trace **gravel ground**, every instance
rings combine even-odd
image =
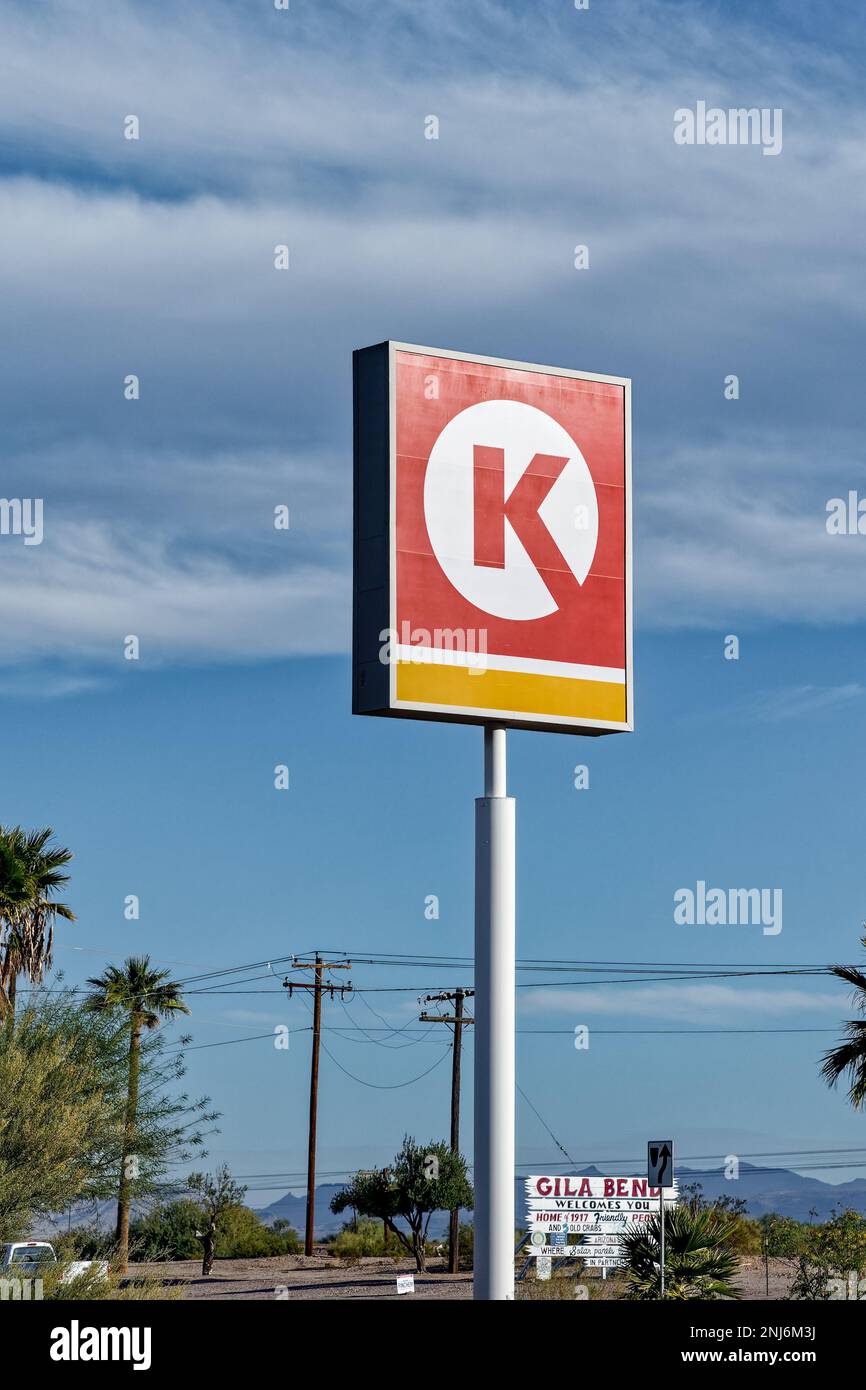
[[[315,1299],[395,1299],[412,1297],[396,1293],[396,1275],[413,1273],[411,1260],[364,1258],[350,1265],[324,1256],[284,1256],[245,1260],[216,1260],[211,1276],[202,1277],[198,1261],[130,1265],[130,1276],[143,1275],[182,1289],[184,1298],[218,1300]],[[766,1291],[763,1263],[756,1257],[742,1259],[738,1281],[746,1301],[786,1298],[791,1280],[791,1270],[779,1262],[771,1262],[769,1296]],[[425,1275],[415,1275],[415,1297],[427,1299],[472,1299],[472,1274],[447,1275],[436,1261]],[[603,1292],[594,1278],[589,1281],[593,1296],[616,1296],[610,1285]]]
[[[758,1301],[786,1299],[794,1276],[794,1270],[788,1262],[770,1260],[769,1265],[769,1294],[766,1290],[764,1265],[759,1256],[747,1256],[742,1259],[737,1283],[742,1290],[744,1299]]]
[[[351,1265],[328,1257],[285,1256],[216,1261],[211,1275],[203,1278],[199,1261],[189,1261],[130,1265],[130,1276],[142,1275],[181,1287],[185,1298],[226,1300],[249,1299],[392,1299],[412,1297],[396,1293],[396,1275],[414,1273],[414,1261],[366,1257]],[[415,1275],[415,1295],[428,1299],[471,1299],[473,1278],[470,1273],[449,1275],[434,1263],[433,1269],[423,1275]]]

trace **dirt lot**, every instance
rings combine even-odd
[[[193,1261],[130,1265],[130,1277],[140,1274],[183,1288],[184,1298],[233,1300],[242,1299],[398,1299],[395,1276],[414,1272],[414,1261],[377,1258],[364,1258],[351,1265],[329,1257],[286,1256],[216,1261],[211,1276],[202,1277],[200,1263]],[[431,1272],[415,1276],[416,1295],[425,1298],[472,1298],[472,1276],[468,1273],[454,1276],[441,1272],[441,1263],[435,1263]]]
[[[182,1289],[184,1298],[219,1300],[322,1299],[399,1299],[396,1289],[396,1275],[414,1272],[411,1260],[365,1258],[351,1265],[324,1256],[285,1256],[246,1260],[216,1261],[212,1275],[202,1278],[198,1261],[130,1265],[130,1276],[143,1275]],[[427,1273],[415,1276],[415,1297],[425,1299],[472,1299],[472,1279],[469,1273],[453,1276],[445,1273],[436,1261]],[[755,1257],[745,1257],[741,1265],[739,1283],[747,1300],[766,1300],[763,1264]],[[790,1270],[771,1261],[769,1299],[785,1298],[790,1282]],[[596,1278],[588,1280],[592,1297],[615,1297],[616,1285],[610,1280],[605,1288]],[[519,1286],[518,1296],[531,1296],[534,1291],[527,1285]],[[556,1295],[562,1288],[568,1295],[569,1285],[556,1280]]]

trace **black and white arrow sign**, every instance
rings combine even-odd
[[[674,1151],[673,1140],[648,1141],[647,1156],[647,1176],[649,1184],[654,1187],[666,1188],[673,1185],[674,1175]]]

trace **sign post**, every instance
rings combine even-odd
[[[674,1147],[673,1140],[649,1141],[647,1149],[647,1178],[650,1186],[658,1186],[659,1194],[659,1211],[660,1233],[659,1247],[660,1261],[660,1293],[662,1300],[665,1295],[665,1218],[664,1195],[665,1188],[673,1186],[674,1178]]]
[[[663,1188],[659,1187],[659,1192],[660,1214],[660,1294],[662,1299],[664,1299],[665,1293],[665,1221]]]
[[[506,789],[506,730],[510,727],[594,736],[633,729],[631,578],[631,382],[623,378],[388,341],[354,353],[354,476],[353,713],[478,724],[484,727],[484,796],[475,801],[476,1060],[475,1065],[475,1299],[505,1300],[514,1298],[515,886],[515,803]]]
[[[476,1192],[474,1297],[487,1302],[514,1298],[515,923],[515,800],[507,795],[505,728],[493,726],[484,729],[484,797],[476,800],[475,975],[475,1089],[474,1168]]]

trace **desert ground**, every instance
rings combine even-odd
[[[352,1263],[316,1255],[216,1261],[211,1275],[203,1278],[198,1261],[184,1261],[130,1265],[130,1278],[148,1277],[180,1291],[185,1299],[225,1300],[320,1299],[472,1299],[472,1273],[447,1274],[440,1261],[432,1261],[427,1273],[415,1275],[415,1295],[397,1294],[396,1276],[415,1272],[411,1259],[363,1258]],[[770,1264],[769,1296],[766,1291],[763,1263],[755,1257],[743,1257],[739,1280],[745,1300],[785,1299],[791,1280],[791,1268],[778,1261]],[[571,1296],[570,1284],[562,1278],[545,1287],[529,1280],[517,1285],[519,1298]],[[585,1277],[592,1299],[617,1297],[616,1280],[602,1281],[594,1275]]]

